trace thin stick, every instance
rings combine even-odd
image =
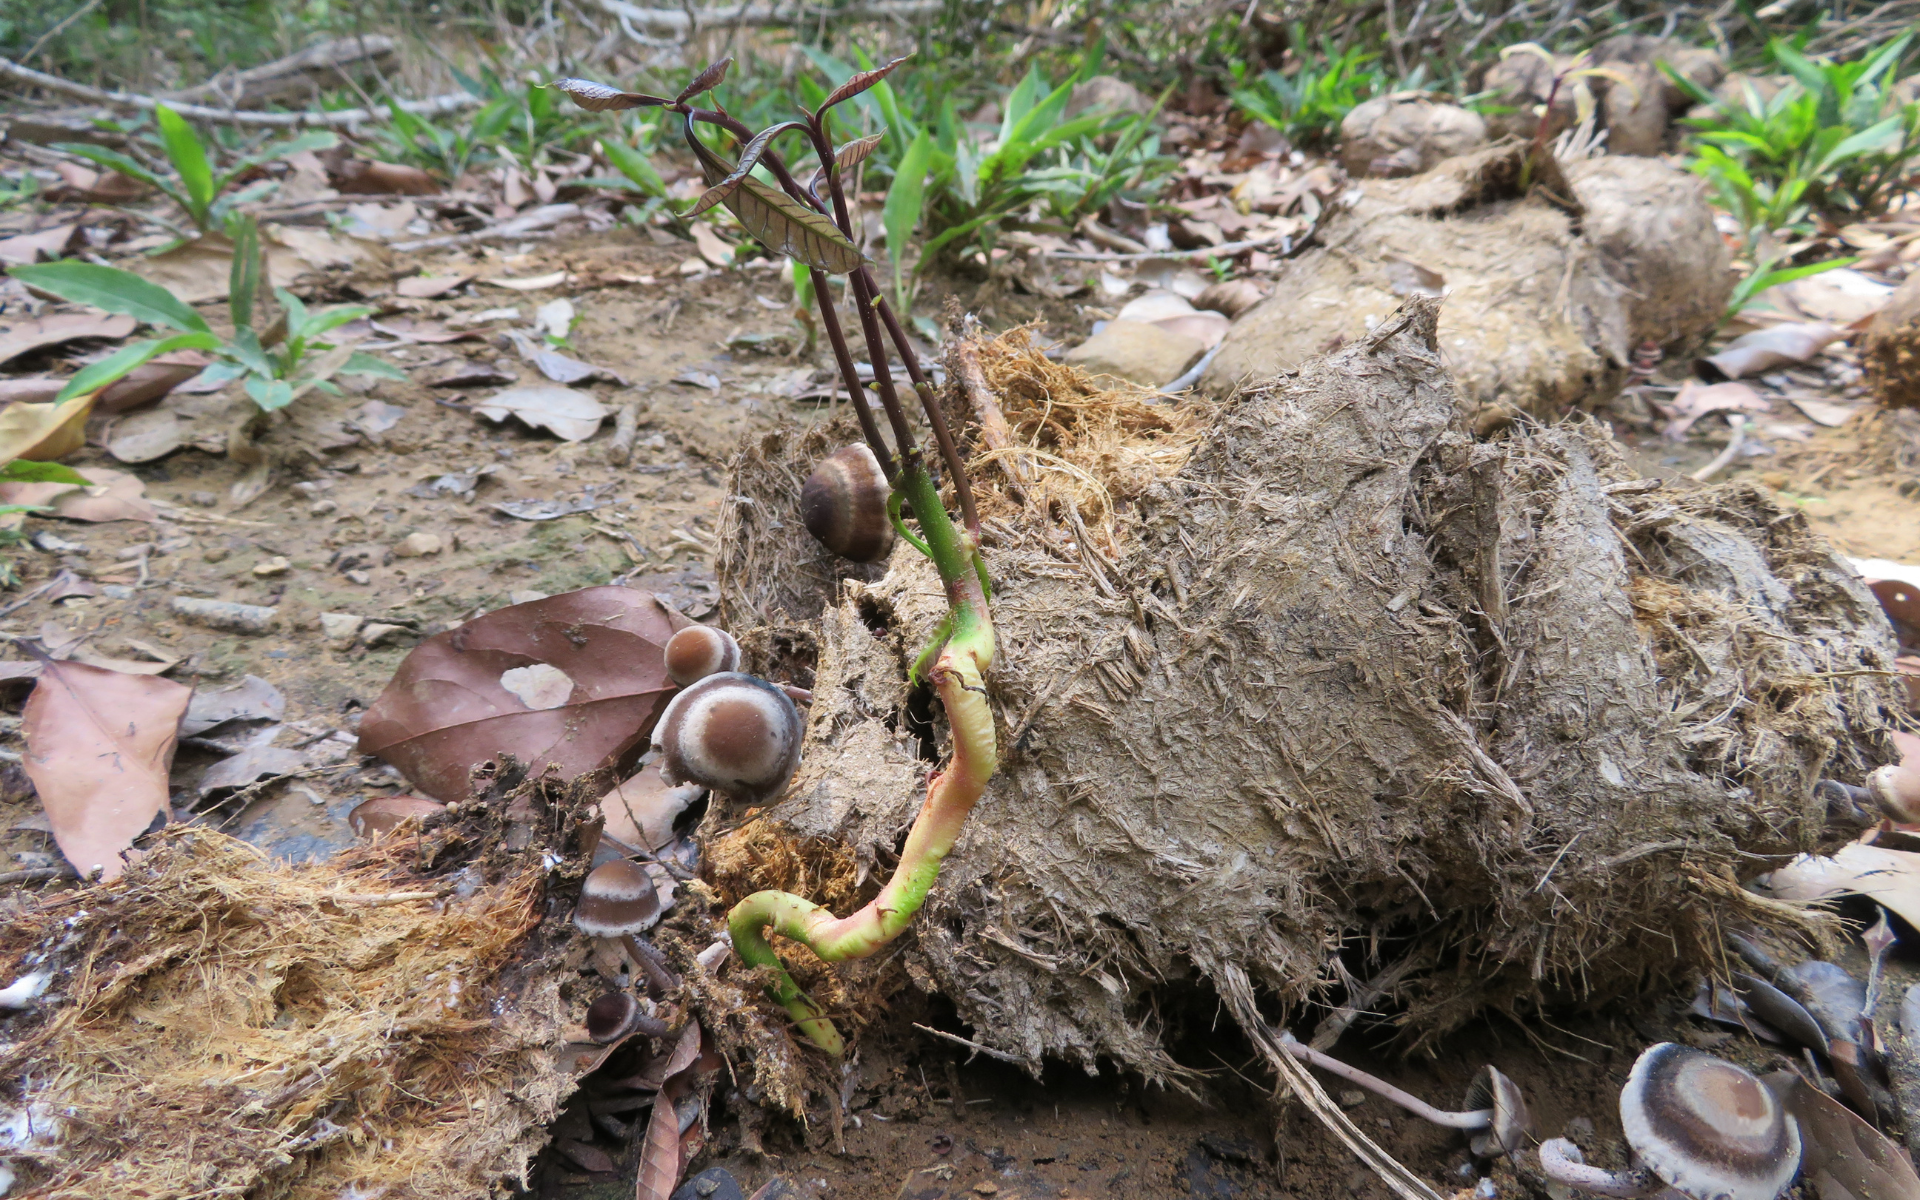
[[[1707,482],[1733,462],[1737,458],[1744,446],[1750,422],[1742,418],[1732,424],[1732,436],[1728,444],[1716,458],[1695,472],[1691,473],[1690,478],[1699,482]]]
[[[87,0],[87,2],[66,17],[40,37],[20,59],[21,65],[30,62],[47,42],[65,30],[74,22],[92,11],[99,6],[102,0]]]
[[[227,110],[182,103],[172,103],[146,95],[98,89],[26,67],[0,57],[0,76],[24,85],[72,96],[100,105],[151,111],[163,103],[184,117],[210,123],[283,127],[347,126],[388,121],[391,114],[379,109],[353,109],[325,112],[272,113],[248,110]],[[417,115],[437,115],[479,106],[480,99],[462,91],[415,101],[394,101],[398,109]]]
[[[965,1047],[978,1054],[984,1054],[993,1059],[1015,1065],[1025,1065],[1024,1061],[1015,1056],[996,1050],[960,1036],[915,1022],[914,1028],[931,1035]]]

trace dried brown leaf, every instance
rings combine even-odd
[[[555,81],[549,86],[564,93],[580,107],[592,112],[600,112],[666,105],[671,103],[664,98],[641,93],[627,92],[597,82],[574,78],[564,78]]]
[[[50,261],[62,257],[75,238],[80,226],[76,223],[69,223],[35,233],[17,235],[0,240],[0,265],[8,266],[33,264],[45,260]]]
[[[825,112],[840,103],[866,91],[884,79],[912,56],[908,54],[873,69],[855,73],[832,91],[822,103],[820,111]]]
[[[590,394],[554,384],[530,384],[507,389],[472,405],[472,412],[497,422],[504,421],[510,414],[531,427],[546,429],[568,442],[584,441],[592,437],[608,413]]]
[[[1803,1143],[1801,1180],[1812,1184],[1820,1200],[1920,1200],[1920,1177],[1905,1152],[1844,1106],[1789,1071],[1766,1076],[1765,1081],[1799,1123]]]
[[[0,461],[18,458],[34,461],[55,461],[80,449],[85,443],[85,426],[97,394],[63,403],[17,403],[0,410]]]
[[[678,1181],[682,1165],[680,1159],[680,1132],[674,1107],[663,1095],[653,1105],[642,1150],[635,1190],[636,1200],[669,1200]]]
[[[1800,364],[1811,360],[1824,346],[1845,336],[1844,332],[1828,324],[1815,322],[1777,325],[1741,336],[1716,353],[1698,360],[1695,371],[1703,378],[1712,381],[1733,380],[1755,375],[1779,366]]]
[[[422,792],[450,803],[466,798],[471,769],[506,752],[539,769],[552,762],[568,779],[603,766],[631,770],[674,688],[665,674],[664,645],[677,628],[665,606],[650,593],[605,585],[498,610],[420,643],[407,657],[361,724],[359,749],[394,764]],[[502,681],[503,674],[545,663],[568,675],[573,685],[564,703],[552,708],[531,708]]]
[[[28,747],[22,765],[35,786],[63,854],[83,875],[98,868],[109,881],[123,871],[122,853],[168,808],[168,775],[177,741],[176,730],[190,700],[191,688],[151,675],[132,675],[70,662],[48,661],[25,707],[22,726]]]
[[[137,323],[131,316],[81,313],[52,315],[38,320],[29,320],[0,329],[0,365],[31,351],[80,339],[122,339],[132,333]]]

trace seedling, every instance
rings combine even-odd
[[[55,148],[83,158],[155,188],[177,204],[201,234],[222,228],[238,206],[263,198],[279,185],[271,180],[261,181],[235,193],[229,190],[247,172],[266,163],[281,160],[298,153],[327,149],[339,144],[335,133],[313,130],[239,158],[225,174],[214,173],[205,148],[193,126],[171,108],[160,104],[153,112],[163,148],[176,173],[173,179],[163,177],[126,155],[108,148],[82,143],[60,143]]]
[[[843,919],[796,895],[768,890],[744,898],[728,916],[733,946],[745,961],[772,973],[771,991],[815,1045],[838,1056],[844,1040],[820,1007],[797,986],[768,941],[769,930],[803,943],[827,962],[869,956],[908,928],[997,764],[996,735],[983,681],[996,649],[972,488],[927,376],[854,238],[843,175],[861,142],[835,149],[828,124],[832,108],[873,88],[906,60],[900,59],[847,78],[800,120],[781,122],[757,133],[721,110],[697,108],[688,102],[718,86],[732,62],[722,58],[671,99],[619,90],[583,80],[562,80],[553,85],[592,112],[657,106],[675,114],[710,186],[687,216],[722,203],[766,246],[807,266],[820,317],[874,460],[889,487],[878,502],[898,533],[932,560],[945,588],[949,609],[932,642],[915,661],[914,675],[929,678],[947,713],[954,745],[953,761],[933,779],[892,878],[869,905]],[[888,342],[897,353],[923,406],[962,516],[957,525],[943,503],[933,471],[916,443],[889,364]],[[832,274],[846,275],[874,373],[872,388],[894,437],[888,445],[853,361],[827,281]],[[803,187],[771,146],[786,133],[803,134],[819,164],[812,181]],[[743,148],[736,164],[722,159],[695,131],[698,124],[714,125],[735,137]],[[906,527],[902,504],[910,505],[919,534]],[[776,183],[755,176],[763,167]]]
[[[205,375],[212,380],[242,379],[247,393],[263,411],[276,411],[314,387],[338,395],[332,376],[357,374],[404,380],[402,371],[373,356],[322,340],[332,330],[377,311],[370,306],[336,306],[310,313],[299,299],[283,289],[274,290],[287,319],[263,332],[255,329],[255,303],[264,272],[257,225],[250,217],[236,216],[227,223],[234,247],[229,286],[229,306],[235,332],[230,340],[218,339],[200,314],[157,284],[119,268],[69,261],[13,268],[12,275],[31,286],[65,299],[175,330],[173,336],[136,342],[73,375],[56,398],[59,403],[97,392],[159,354],[186,349],[210,352],[217,358]]]

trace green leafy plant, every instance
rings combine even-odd
[[[949,607],[934,640],[915,661],[912,676],[928,680],[941,700],[952,731],[953,760],[929,781],[928,795],[901,851],[894,875],[872,902],[843,919],[796,895],[766,890],[744,898],[728,915],[732,945],[749,965],[768,969],[774,981],[769,990],[814,1044],[838,1057],[845,1045],[825,1011],[796,985],[768,938],[770,931],[804,943],[826,962],[871,955],[910,926],[997,764],[996,733],[984,679],[996,649],[972,489],[931,382],[856,242],[843,174],[864,152],[833,145],[828,124],[834,106],[876,90],[904,59],[848,77],[799,120],[782,121],[756,133],[724,111],[698,108],[688,102],[718,86],[732,61],[725,59],[704,70],[674,99],[622,91],[579,79],[555,84],[589,112],[655,107],[674,113],[710,187],[687,215],[723,204],[763,245],[807,267],[820,320],[884,485],[862,493],[862,513],[888,519],[901,538],[933,560]],[[947,512],[936,478],[914,437],[889,364],[888,343],[911,379],[960,510],[959,523]],[[870,391],[858,374],[828,281],[844,275],[875,377]],[[787,133],[803,134],[819,165],[812,183],[802,186],[772,147]],[[742,146],[738,162],[728,162],[700,138],[696,123],[723,129]],[[877,398],[893,434],[892,446],[882,435],[869,398]],[[909,505],[918,535],[905,522]],[[772,182],[755,174],[763,166]]]
[[[478,108],[428,119],[390,104],[391,122],[368,130],[369,143],[381,158],[421,168],[451,183],[473,167],[501,160],[512,161],[530,172],[544,163],[548,147],[570,148],[601,133],[604,124],[574,110],[556,106],[547,87],[510,83],[489,67],[477,79],[457,70],[453,72],[461,87],[483,102]]]
[[[1692,169],[1709,181],[1721,201],[1741,223],[1751,244],[1764,232],[1783,229],[1810,232],[1809,217],[1840,221],[1869,218],[1913,186],[1920,167],[1920,104],[1895,104],[1890,93],[1894,69],[1913,40],[1910,33],[1857,60],[1841,64],[1810,59],[1779,39],[1769,45],[1769,55],[1793,80],[1767,100],[1749,83],[1738,100],[1723,100],[1661,64],[1669,77],[1698,103],[1712,107],[1712,116],[1688,121],[1695,128]]]
[[[1323,38],[1319,60],[1302,60],[1291,73],[1271,69],[1251,79],[1245,63],[1231,64],[1230,100],[1243,112],[1278,130],[1296,145],[1304,147],[1324,146],[1334,140],[1343,117],[1361,102],[1391,90],[1391,81],[1385,71],[1373,65],[1380,56],[1352,47],[1336,51],[1330,39]],[[1307,45],[1302,27],[1293,26],[1293,45]],[[1407,86],[1418,87],[1417,79]]]
[[[1849,257],[1804,265],[1775,269],[1772,260],[1760,264],[1736,285],[1730,297],[1723,321],[1732,320],[1754,304],[1759,296],[1769,289],[1828,271],[1853,265],[1858,259]]]
[[[244,175],[263,165],[299,153],[327,149],[339,144],[337,135],[326,131],[311,131],[238,157],[225,172],[215,172],[204,144],[191,124],[169,107],[160,104],[153,113],[161,147],[174,170],[173,178],[163,177],[124,153],[85,143],[62,143],[54,147],[135,179],[162,192],[183,210],[195,228],[202,233],[221,228],[238,206],[263,198],[279,185],[265,179],[236,192],[230,190]]]
[[[250,217],[235,217],[228,225],[235,246],[229,284],[229,306],[235,332],[230,339],[217,338],[202,316],[163,287],[119,268],[70,261],[12,268],[12,274],[26,284],[69,301],[135,317],[142,322],[177,331],[169,336],[133,342],[75,374],[56,397],[56,403],[94,394],[160,353],[189,349],[207,352],[216,358],[205,374],[212,380],[241,379],[248,394],[264,412],[282,408],[314,387],[338,395],[332,376],[357,374],[405,380],[406,376],[390,364],[359,351],[322,340],[329,332],[376,311],[370,306],[345,305],[309,312],[299,299],[281,288],[273,292],[285,312],[284,334],[276,323],[265,340],[255,326],[255,311],[262,275],[257,226]]]
[[[926,237],[921,256],[923,264],[968,247],[990,252],[1004,223],[1024,218],[1067,231],[1082,216],[1100,211],[1118,196],[1145,201],[1157,191],[1157,179],[1172,169],[1173,159],[1160,155],[1153,114],[1091,112],[1065,117],[1072,91],[1098,64],[1089,54],[1071,79],[1054,86],[1034,64],[1002,101],[998,129],[975,127],[959,119],[953,97],[921,97],[923,106],[916,114],[886,81],[876,84],[857,99],[867,127],[883,131],[882,139],[869,146],[864,139],[842,148],[841,170],[848,172],[870,158],[875,170],[892,176],[882,214],[897,302],[906,303],[904,257],[911,232],[918,226]],[[814,61],[837,87],[858,74],[854,68],[817,50],[809,51]],[[802,79],[801,99],[816,109],[827,94],[815,81]],[[859,56],[861,72],[872,70],[870,60]]]

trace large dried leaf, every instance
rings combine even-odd
[[[725,203],[748,232],[773,252],[835,274],[847,274],[865,264],[865,258],[828,216],[808,209],[780,191],[746,175]],[[685,123],[683,133],[709,184],[717,184],[730,175],[732,169],[696,136],[690,117]]]
[[[505,420],[510,414],[530,426],[547,429],[564,440],[572,442],[583,441],[594,436],[608,412],[591,394],[552,384],[531,384],[507,389],[472,406],[472,412],[497,422]]]
[[[0,461],[23,459],[34,461],[55,461],[80,449],[85,443],[85,425],[95,403],[93,395],[61,403],[15,403],[0,410]]]
[[[108,468],[89,466],[80,474],[90,482],[85,487],[61,482],[0,482],[0,504],[50,506],[52,516],[91,522],[126,520],[157,521],[158,514],[144,496],[144,483],[136,476]]]
[[[471,769],[504,753],[540,768],[552,763],[568,778],[605,766],[628,770],[646,746],[654,724],[673,691],[664,667],[664,644],[684,621],[649,593],[605,585],[505,608],[423,641],[407,657],[360,724],[360,750],[391,762],[422,792],[448,803],[466,798]],[[562,673],[572,682],[562,704],[534,708],[525,701],[527,669],[544,664]]]
[[[1814,322],[1777,325],[1741,336],[1716,353],[1698,360],[1695,371],[1705,380],[1720,382],[1752,376],[1782,366],[1796,365],[1810,361],[1825,346],[1846,336],[1843,331],[1825,323]]]
[[[723,81],[733,62],[733,57],[727,56],[711,64],[692,80],[675,98],[674,104],[683,104],[692,97],[711,90]]]
[[[553,82],[550,86],[563,92],[581,108],[594,112],[668,105],[669,101],[664,98],[641,93],[627,92],[597,82],[574,78],[563,78]]]
[[[127,674],[70,662],[48,661],[25,707],[22,726],[28,747],[22,765],[35,786],[63,854],[83,875],[99,868],[104,879],[114,879],[124,869],[121,853],[168,808],[168,775],[177,741],[177,727],[189,704],[192,689],[157,676]]]
[[[1920,928],[1920,854],[1856,841],[1841,848],[1831,857],[1802,856],[1760,879],[1768,894],[1778,899],[1794,901],[1814,901],[1847,894],[1865,895]]]
[[[36,320],[29,320],[0,330],[0,365],[34,350],[80,339],[122,339],[131,334],[137,324],[131,316],[99,314],[59,314]]]
[[[1847,1108],[1790,1072],[1779,1072],[1764,1079],[1799,1123],[1803,1145],[1800,1181],[1811,1184],[1819,1200],[1920,1200],[1920,1177],[1906,1153]]]
[[[758,134],[743,148],[740,158],[731,172],[709,188],[685,215],[689,219],[700,214],[730,198],[759,162],[774,138],[781,133],[806,127],[802,121],[786,121],[769,127]]]
[[[661,1097],[653,1105],[642,1150],[635,1190],[636,1200],[670,1200],[680,1174],[680,1139],[677,1115],[672,1104]]]
[[[892,60],[874,69],[855,73],[832,91],[822,103],[820,111],[824,112],[842,102],[866,91],[885,78],[912,56],[907,55]]]

